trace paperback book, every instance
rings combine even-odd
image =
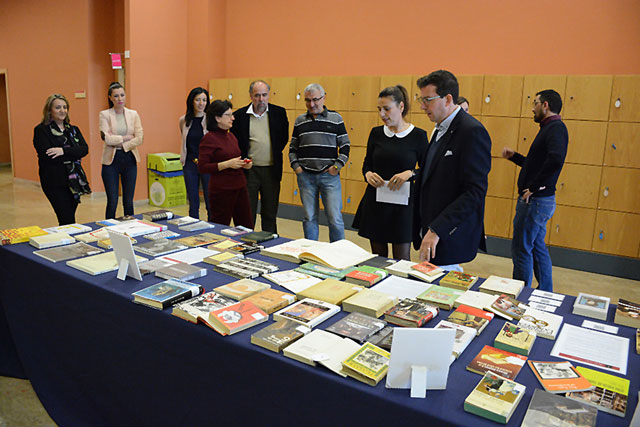
[[[187,249],[188,247],[177,240],[161,239],[158,239],[136,245],[132,247],[140,253],[154,257],[165,255],[174,252],[181,250]]]
[[[329,332],[320,329],[311,331],[311,332],[294,343],[284,348],[283,353],[285,356],[309,365],[314,366],[318,363],[326,367],[342,377],[347,377],[343,369],[342,362],[361,346],[347,338],[343,338]]]
[[[179,227],[180,230],[190,232],[198,231],[208,229],[214,228],[216,226],[215,225],[205,221],[200,221],[196,222],[180,226]]]
[[[180,235],[180,234],[173,231],[167,230],[163,231],[148,234],[143,236],[144,238],[149,240],[164,239],[168,239],[176,237]]]
[[[240,254],[247,255],[258,252],[264,247],[255,243],[250,243],[246,242],[244,243],[240,243],[236,245],[226,248],[227,251],[235,252]]]
[[[104,252],[103,250],[79,241],[78,243],[46,249],[33,251],[34,254],[55,263],[56,262],[64,261],[72,259],[94,255]]]
[[[218,293],[224,296],[237,300],[242,300],[265,290],[270,288],[270,285],[249,279],[241,279],[213,289]]]
[[[444,270],[433,264],[424,260],[423,262],[416,264],[412,265],[411,269],[408,273],[409,276],[431,283],[436,279],[444,275],[445,274]]]
[[[397,298],[387,294],[370,289],[365,289],[342,301],[342,306],[345,311],[350,312],[357,312],[376,318],[378,318],[397,303]]]
[[[342,301],[351,296],[364,289],[363,287],[332,279],[324,279],[324,280],[303,290],[297,294],[298,299],[310,298],[327,302],[336,305],[340,305]]]
[[[273,289],[266,289],[245,299],[247,301],[249,301],[268,314],[270,314],[295,302],[295,295]]]
[[[575,369],[587,380],[595,387],[592,390],[571,392],[567,393],[566,397],[594,407],[598,410],[612,414],[624,418],[626,413],[629,393],[630,381],[627,379],[580,366]]]
[[[244,258],[245,257],[241,254],[230,252],[223,251],[217,254],[208,257],[203,260],[206,263],[214,265],[218,265],[228,261]]]
[[[332,279],[341,280],[346,277],[346,274],[353,271],[354,267],[351,267],[341,270],[336,269],[317,264],[309,263],[304,263],[294,270],[307,274],[308,274],[321,279],[332,278]]]
[[[450,314],[447,320],[451,322],[475,329],[478,336],[486,327],[493,318],[494,314],[477,308],[464,305],[460,305],[457,309]]]
[[[224,237],[215,234],[213,233],[205,232],[200,234],[189,236],[184,237],[177,240],[176,241],[186,246],[191,247],[198,247],[215,243],[225,239]],[[211,249],[218,249],[216,248],[208,248]]]
[[[623,299],[619,299],[615,312],[614,323],[634,328],[640,328],[640,304],[630,301]]]
[[[404,299],[385,312],[385,316],[384,319],[388,322],[400,326],[419,328],[438,315],[439,310],[438,307],[430,305],[416,299]]]
[[[322,301],[307,298],[280,310],[273,315],[274,320],[292,320],[312,328],[339,312],[340,308],[339,306]]]
[[[513,413],[525,394],[526,386],[515,382],[492,372],[486,372],[478,384],[467,397],[464,402],[464,411],[504,424],[508,423]]]
[[[409,277],[409,274],[412,270],[412,266],[418,264],[412,261],[404,260],[399,260],[385,269],[392,274],[400,277],[407,278]]]
[[[58,232],[56,233],[52,233],[39,236],[34,236],[29,239],[29,244],[39,249],[44,249],[63,245],[67,245],[76,242],[75,238],[64,232]]]
[[[28,242],[31,237],[40,236],[49,234],[38,226],[29,226],[27,227],[16,228],[10,229],[0,230],[0,244],[2,245],[15,244],[19,243]]]
[[[162,310],[174,304],[191,298],[203,292],[202,286],[195,284],[174,279],[170,279],[153,285],[133,293],[134,302]]]
[[[311,332],[311,328],[290,320],[282,320],[272,323],[268,326],[256,332],[251,335],[251,343],[277,353],[304,336]]]
[[[255,278],[263,274],[270,273],[277,271],[279,267],[277,265],[250,258],[239,258],[219,264],[214,267],[214,270],[240,279],[244,278],[251,279]]]
[[[227,239],[217,241],[214,243],[210,244],[207,248],[213,250],[221,251],[223,250],[225,251],[240,244],[241,243],[237,241],[232,239],[226,238]]]
[[[154,276],[167,279],[176,279],[186,281],[196,279],[205,276],[207,272],[206,268],[184,263],[176,263],[157,269]]]
[[[179,226],[197,222],[200,220],[198,219],[187,216],[184,217],[180,217],[171,219],[166,222],[169,224]]]
[[[500,330],[494,341],[494,347],[500,349],[523,355],[528,356],[535,341],[536,337],[536,333],[532,331],[525,329],[508,322],[506,322]]]
[[[345,278],[346,282],[347,282],[366,287],[370,287],[377,283],[381,280],[387,277],[388,274],[385,270],[374,267],[364,266],[354,267],[354,269],[346,274]]]
[[[524,314],[518,322],[519,327],[533,331],[538,336],[546,339],[555,340],[563,321],[563,316],[557,315],[529,307],[526,309]]]
[[[457,298],[459,298],[464,292],[463,290],[441,286],[433,285],[416,297],[420,300],[430,304],[435,305],[444,310],[451,310]]]
[[[65,233],[69,235],[73,235],[75,234],[88,232],[92,230],[90,226],[75,223],[73,224],[68,224],[54,227],[44,228],[44,231],[51,234],[54,233]]]
[[[174,213],[168,210],[160,209],[161,210],[156,210],[148,212],[142,214],[144,220],[153,222],[157,221],[166,220],[170,220],[175,217]]]
[[[114,252],[110,251],[94,255],[71,260],[66,262],[68,266],[92,275],[97,275],[117,270],[118,268],[118,262]],[[136,255],[136,261],[139,263],[147,260],[148,259]]]
[[[536,389],[530,402],[526,413],[521,425],[521,427],[538,427],[542,426],[567,427],[595,427],[597,418],[597,410],[588,406],[581,402],[573,401],[566,397]]]
[[[322,281],[321,279],[295,270],[286,270],[272,273],[263,274],[263,278],[264,278],[296,294]]]
[[[477,308],[483,310],[488,310],[488,309],[498,297],[498,295],[491,294],[480,292],[468,290],[458,297],[454,303],[454,307],[457,307],[461,305],[465,305]]]
[[[235,226],[237,227],[233,227],[221,230],[220,232],[225,235],[233,237],[235,236],[239,236],[253,231],[252,229],[242,226]]]
[[[231,299],[212,291],[200,295],[189,299],[183,302],[178,303],[173,306],[172,314],[178,317],[193,323],[197,323],[200,321],[210,327],[212,327],[209,323],[208,318],[210,312],[235,304],[235,300]]]
[[[249,301],[244,300],[236,303],[210,312],[209,317],[209,323],[214,329],[222,335],[231,335],[237,333],[268,320],[268,315]]]
[[[386,326],[381,330],[367,340],[369,342],[387,351],[391,351],[391,346],[392,344],[394,327],[390,326]]]
[[[371,386],[375,386],[386,376],[388,369],[390,357],[390,353],[368,342],[361,346],[358,350],[342,362],[343,368],[347,375],[357,380],[365,383]]]
[[[457,289],[465,291],[470,289],[474,285],[478,279],[478,277],[466,273],[455,271],[449,271],[445,276],[441,278],[438,284],[441,286],[446,287]]]
[[[485,345],[483,348],[469,364],[466,369],[472,372],[482,375],[490,371],[500,375],[511,380],[515,378],[527,361],[527,357]]]
[[[458,358],[476,336],[476,330],[472,328],[453,323],[446,320],[441,320],[435,327],[434,329],[453,329],[457,332],[454,340],[453,353],[454,358]]]
[[[492,275],[479,285],[479,291],[491,294],[498,295],[506,294],[516,299],[524,288],[524,281],[514,279],[510,279]]]
[[[166,225],[154,223],[136,219],[136,220],[127,221],[119,223],[119,224],[106,227],[106,229],[120,233],[125,234],[130,237],[142,236],[151,233],[168,230]],[[107,232],[106,238],[109,237]]]
[[[386,326],[386,322],[382,320],[359,313],[351,313],[327,328],[326,331],[331,332],[343,337],[350,338],[361,344],[365,342],[369,338],[381,330]]]
[[[487,309],[508,320],[519,320],[524,314],[528,306],[509,295],[503,294],[498,297]]]
[[[586,391],[594,388],[590,381],[583,377],[570,362],[564,361],[559,362],[555,361],[535,361],[529,360],[528,364],[537,379],[547,392],[554,393],[567,393],[573,391]]]
[[[112,244],[111,239],[102,239],[104,240],[99,240],[97,241],[97,245],[102,248],[109,250],[109,249],[113,249],[113,245]],[[137,242],[137,240],[133,238],[129,237],[130,240],[132,245],[135,245]]]
[[[244,242],[256,243],[260,243],[274,239],[279,237],[277,234],[265,231],[254,231],[241,235],[240,240]]]

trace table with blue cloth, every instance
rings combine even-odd
[[[53,263],[33,254],[34,248],[25,243],[0,247],[0,375],[28,378],[51,418],[62,426],[99,426],[154,425],[197,426],[258,423],[266,425],[429,425],[496,425],[491,421],[463,411],[463,402],[482,377],[464,369],[485,344],[491,344],[505,320],[496,317],[451,366],[447,390],[428,390],[426,399],[411,399],[408,390],[385,389],[384,381],[373,387],[350,378],[343,378],[320,366],[315,368],[251,344],[250,335],[268,324],[264,323],[226,338],[202,324],[193,324],[171,315],[171,307],[163,311],[132,303],[131,293],[164,280],[147,274],[142,282],[132,279],[118,280],[115,272],[92,276],[67,266],[65,262]],[[631,382],[626,418],[622,418],[602,412],[598,412],[598,426],[628,425],[636,405],[640,378],[640,357],[635,352],[635,329],[619,325],[619,335],[630,338],[627,377]],[[529,367],[525,365],[515,380],[527,386],[526,393],[508,425],[520,425],[535,389],[541,387]],[[209,290],[237,279],[214,271],[209,264],[201,263],[208,268],[208,275],[192,281]],[[530,355],[531,360],[562,360],[549,355],[555,341],[537,338]],[[574,298],[567,296],[556,313],[564,316],[564,323],[580,325],[585,318],[571,314]],[[295,264],[255,254],[249,256],[276,264],[283,270],[295,268]],[[425,326],[432,327],[450,314],[442,309],[439,315]],[[342,312],[317,327],[324,329],[347,314]],[[287,239],[279,238],[263,244],[269,246],[282,243]],[[525,289],[519,299],[526,301],[532,289]],[[606,323],[612,323],[615,309],[612,305]],[[183,236],[202,233],[188,233],[168,225]],[[226,226],[217,225],[211,232],[217,233]]]

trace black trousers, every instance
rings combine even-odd
[[[79,202],[75,199],[68,186],[49,186],[43,183],[42,186],[43,191],[53,208],[58,220],[59,225],[71,224],[75,223],[75,213]]]
[[[255,224],[258,206],[258,193],[260,197],[261,230],[273,233],[277,233],[277,224],[276,220],[279,201],[280,187],[280,182],[281,178],[278,166],[254,166],[247,172],[247,186],[253,222]]]

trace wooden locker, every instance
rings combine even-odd
[[[379,89],[380,87],[380,76],[352,76],[349,80],[349,85],[350,93],[348,109],[350,111],[366,111],[373,112],[377,111]]]
[[[210,101],[218,99],[228,99],[229,87],[229,79],[210,79],[209,83],[209,87]]]
[[[363,164],[366,153],[366,147],[351,146],[350,151],[349,158],[346,165],[341,174],[344,178],[348,179],[357,180],[363,180],[362,169]]]
[[[607,138],[604,153],[604,165],[621,167],[640,168],[640,123],[614,123],[612,122],[608,124]]]
[[[350,89],[351,79],[349,76],[324,76],[322,79],[326,94],[325,104],[328,109],[337,111],[341,113],[349,110],[349,103],[351,95],[351,87]]]
[[[295,109],[296,105],[296,79],[293,77],[278,77],[272,79],[271,84],[270,103],[280,106],[286,109]]]
[[[348,121],[345,117],[345,123],[349,138],[352,146],[367,147],[368,138],[372,128],[379,125],[378,120],[379,116],[378,113],[368,112],[352,112],[346,113],[348,116]]]
[[[524,77],[516,75],[486,75],[484,79],[482,105],[481,110],[483,116],[520,117],[522,93]]]
[[[595,223],[592,247],[593,251],[631,257],[637,256],[640,245],[640,215],[602,210],[598,210]]]
[[[252,80],[253,79],[247,78],[235,78],[233,79],[229,79],[228,98],[229,101],[232,102],[234,110],[249,104],[251,100],[249,92],[249,86]]]
[[[408,93],[411,100],[411,98],[413,79],[411,75],[385,75],[380,77],[380,83],[378,93],[376,96],[380,93],[379,92],[388,87],[399,85],[404,86]]]
[[[293,192],[294,174],[285,172],[282,176],[279,200],[280,203],[289,204],[293,204]]]
[[[512,162],[508,160],[494,157],[492,160],[491,169],[488,178],[488,188],[487,195],[504,198],[512,198],[514,194],[514,176],[516,172],[516,165]]]
[[[484,219],[485,233],[490,236],[500,237],[505,238],[509,238],[510,224],[512,221],[512,200],[509,199],[487,196],[485,200],[485,215]]]
[[[476,116],[481,114],[483,94],[484,79],[484,75],[458,75],[457,78],[459,85],[459,95],[465,97],[469,102],[469,114]]]
[[[519,122],[519,134],[517,146],[516,151],[526,157],[532,143],[540,129],[539,124],[535,122],[532,118],[521,118]]]
[[[526,75],[524,79],[522,100],[521,109],[521,117],[532,117],[533,102],[536,97],[536,93],[548,89],[552,89],[559,93],[563,102],[565,98],[566,84],[567,77],[563,75]]]
[[[612,84],[613,79],[611,75],[598,75],[586,76],[570,75],[567,79],[566,95],[563,101],[563,108],[561,113],[564,119],[595,120],[606,121],[608,117],[611,94]]]
[[[480,120],[487,130],[490,136],[492,144],[491,151],[491,155],[494,157],[501,157],[503,147],[507,146],[516,149],[518,142],[519,124],[520,118],[500,117],[495,117],[483,116]]]
[[[344,196],[343,205],[343,212],[351,214],[355,214],[368,184],[362,180],[350,180],[348,179],[344,181],[343,192]]]
[[[610,107],[609,120],[613,121],[640,122],[640,75],[621,75],[613,77],[612,89]]]
[[[607,210],[636,213],[640,213],[640,194],[638,191],[638,185],[640,182],[640,169],[632,169],[609,167],[603,167],[600,188],[598,208]]]
[[[605,143],[607,132],[607,122],[583,121],[565,120],[569,136],[569,141],[567,153],[566,162],[573,163],[597,165],[602,165],[603,161],[603,155],[605,148]]]
[[[309,84],[313,83],[317,83],[321,85],[326,89],[324,85],[323,77],[317,76],[309,76],[305,77],[295,77],[296,86],[295,91],[295,97],[296,101],[295,108],[297,110],[302,110],[306,111],[306,105],[304,99],[304,90]]]
[[[289,129],[288,133],[289,137],[289,141],[290,141],[290,137],[292,134],[293,128],[296,120],[298,116],[306,112],[307,111],[293,110],[288,109],[286,110],[287,116],[287,118],[289,122]]]
[[[411,113],[411,122],[414,126],[426,131],[428,137],[430,138],[435,128],[435,123],[431,121],[427,115],[421,110],[420,111]]]
[[[601,166],[570,164],[566,163],[563,167],[556,185],[556,202],[560,205],[564,205],[591,208],[596,208],[598,201],[598,191],[600,180],[601,170]]]
[[[595,209],[558,205],[551,220],[550,245],[589,251],[591,247],[593,232],[595,225],[596,213]]]
[[[411,106],[411,110],[414,114],[422,112],[420,103],[417,99],[422,96],[418,87],[417,88],[417,83],[418,79],[424,76],[424,74],[418,75],[412,75],[412,83],[410,88],[407,88],[412,102]]]

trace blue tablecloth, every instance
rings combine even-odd
[[[482,377],[464,369],[485,344],[491,344],[504,320],[496,318],[452,365],[446,391],[427,391],[427,399],[410,399],[408,390],[389,390],[384,388],[384,380],[375,388],[349,378],[342,378],[322,367],[312,367],[250,344],[250,335],[267,324],[262,324],[232,336],[223,337],[204,325],[195,325],[171,315],[171,309],[161,311],[132,303],[131,293],[162,280],[151,275],[144,276],[143,283],[130,278],[125,281],[117,280],[115,272],[92,276],[58,263],[52,263],[32,254],[34,248],[24,243],[0,248],[0,374],[28,378],[51,417],[61,426],[90,425],[218,425],[222,423],[280,425],[406,425],[436,422],[440,425],[496,425],[486,419],[464,412],[463,401]],[[628,425],[636,404],[639,385],[640,357],[635,352],[634,329],[620,326],[620,335],[632,338],[627,378],[632,379],[626,419],[599,412],[598,425]],[[541,387],[529,368],[525,366],[515,380],[527,386],[527,392],[508,425],[520,425],[534,390]],[[233,279],[210,269],[207,276],[194,280],[208,291]],[[534,360],[560,360],[549,356],[554,341],[537,339],[530,356]],[[580,325],[585,318],[570,314],[574,298],[568,296],[558,311],[567,323]],[[253,257],[277,264],[283,269],[294,268],[294,264],[254,254]],[[426,326],[431,327],[449,315],[448,310],[442,312]],[[318,326],[324,329],[346,314],[341,313]],[[611,307],[607,321],[612,322],[615,309]],[[521,299],[526,300],[531,289],[524,289]],[[285,241],[278,239],[265,244],[271,246]],[[211,232],[218,232],[225,226],[216,226]]]

